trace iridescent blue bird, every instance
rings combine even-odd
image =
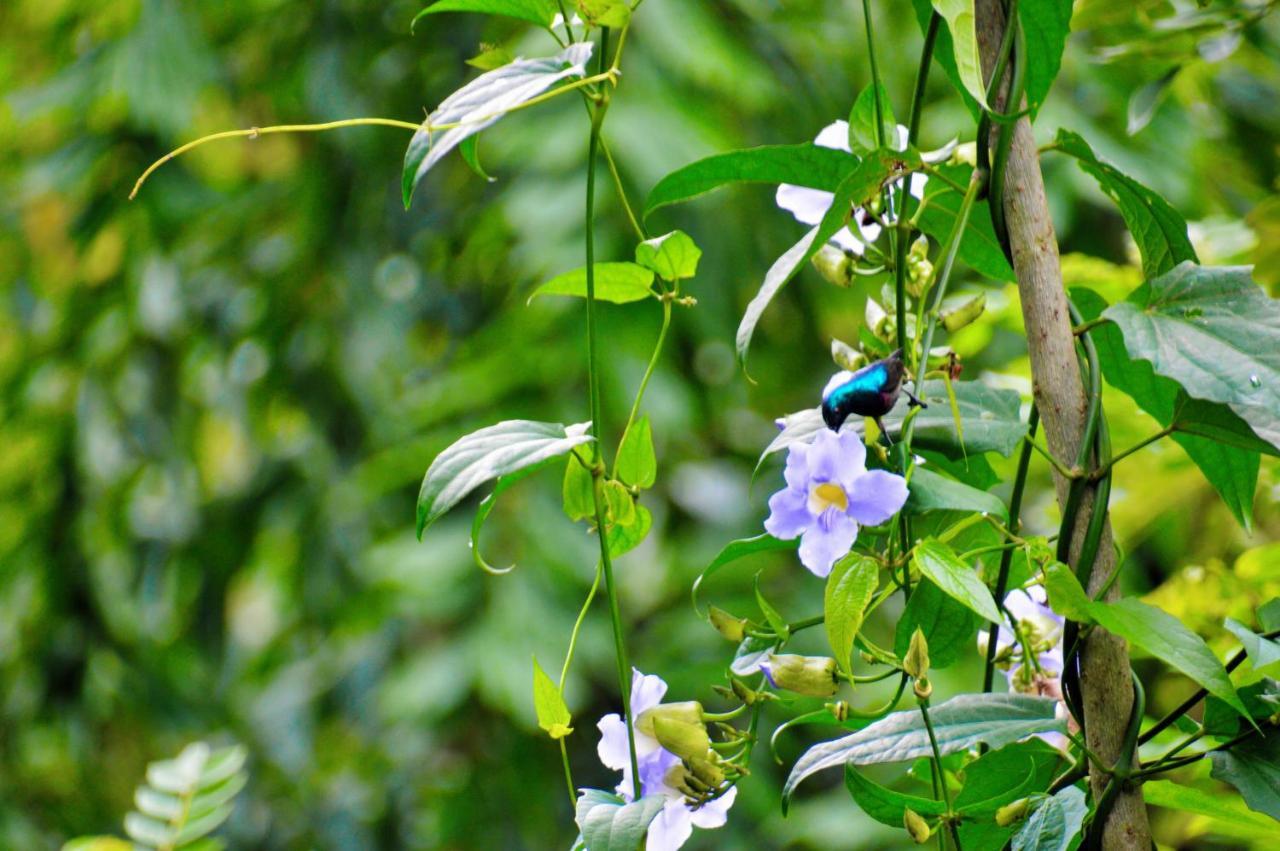
[[[848,417],[854,415],[874,418],[882,434],[888,435],[880,419],[894,407],[900,393],[905,393],[913,406],[928,407],[901,386],[905,371],[900,348],[883,359],[870,364],[855,372],[845,381],[834,388],[824,397],[821,408],[824,421],[831,430],[838,431]]]

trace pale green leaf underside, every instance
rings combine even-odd
[[[638,301],[653,296],[652,285],[654,273],[640,265],[628,262],[607,262],[594,264],[594,296],[597,300],[620,304]],[[559,275],[538,286],[529,297],[530,302],[539,296],[554,295],[585,298],[587,293],[586,268],[582,267]]]

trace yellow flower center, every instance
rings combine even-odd
[[[827,482],[819,484],[812,488],[809,497],[809,509],[814,515],[819,515],[829,508],[834,507],[843,512],[847,511],[848,505],[848,499],[844,490],[836,484]]]

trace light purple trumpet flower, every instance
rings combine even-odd
[[[811,444],[793,444],[789,449],[784,475],[787,486],[769,499],[770,516],[765,521],[765,529],[774,537],[785,540],[800,538],[799,556],[805,567],[820,578],[828,576],[835,562],[851,550],[861,525],[879,525],[903,508],[909,490],[904,478],[886,471],[866,469],[866,450],[858,433],[850,428],[837,433],[823,428]]]
[[[812,226],[819,223],[834,200],[834,193],[782,183],[777,190],[776,199],[778,206],[790,212],[801,223]],[[867,221],[861,209],[856,209],[851,219],[851,226],[841,229],[830,240],[839,247],[859,256],[864,253],[865,245],[873,242],[880,236],[881,226],[873,221]],[[839,120],[822,129],[814,140],[815,145],[852,152],[849,143],[849,126],[847,121]],[[924,162],[935,163],[947,160],[957,146],[954,140],[942,148],[921,154]],[[923,198],[927,178],[924,174],[917,173],[910,176],[909,192],[917,199]],[[895,150],[906,150],[908,131],[904,125],[897,125],[891,145]],[[891,224],[895,220],[895,216],[890,212],[883,217]]]
[[[1022,634],[1023,642],[1009,625],[1002,623],[997,628],[997,658],[1007,656],[1011,661],[1004,670],[1011,692],[1050,697],[1059,701],[1058,714],[1064,717],[1068,714],[1062,693],[1061,678],[1064,666],[1063,643],[1065,619],[1048,607],[1046,590],[1038,584],[1022,589],[1015,589],[1006,596],[1004,607]],[[1067,748],[1067,738],[1058,732],[1037,735],[1050,744],[1063,750]],[[978,634],[980,652],[986,654],[989,633],[983,631]],[[1024,641],[1035,660],[1030,659]]]
[[[634,732],[642,796],[661,795],[666,797],[663,809],[650,824],[647,832],[646,851],[676,851],[691,837],[693,827],[711,829],[724,826],[738,789],[731,788],[718,798],[696,807],[668,782],[669,775],[682,764],[680,758],[663,748],[657,740],[636,728]],[[622,771],[623,776],[616,792],[628,801],[633,799],[633,786],[626,724],[622,717],[614,713],[605,716],[598,722],[601,738],[597,753],[605,766]],[[667,684],[657,675],[645,675],[634,668],[630,704],[633,719],[660,704],[668,688]]]

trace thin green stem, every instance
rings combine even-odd
[[[600,142],[600,147],[610,171],[621,203],[625,213],[635,233],[640,241],[646,240],[647,236],[643,227],[636,216],[630,203],[619,171],[606,141],[602,138]]]
[[[1127,449],[1112,457],[1109,463],[1104,467],[1099,467],[1092,475],[1097,477],[1110,471],[1119,461],[1174,432],[1174,428],[1170,426],[1160,430]]]
[[[625,442],[628,434],[636,419],[649,382],[659,360],[670,325],[672,312],[671,300],[664,297],[661,301],[663,314],[659,334],[649,361],[640,383],[619,443],[620,448]],[[618,458],[614,459],[614,475],[616,478]]]
[[[625,645],[623,625],[609,546],[602,478],[601,446],[603,437],[595,308],[596,304],[594,266],[595,259],[594,230],[596,166],[598,158],[601,128],[608,106],[607,90],[596,104],[592,117],[588,150],[585,214],[586,296],[588,348],[588,381],[592,432],[595,438],[592,444],[594,510],[601,555],[601,565],[610,609],[620,690],[627,733],[634,797],[638,800],[642,795],[630,698],[631,673]],[[606,60],[609,30],[602,28],[599,57],[601,71]]]
[[[575,651],[578,637],[588,611],[598,590],[602,575],[602,567],[598,564],[595,572],[595,576],[586,598],[581,607],[571,633],[570,639],[559,681],[559,690],[562,697],[568,673]]]
[[[935,779],[935,794],[939,794],[946,807],[947,815],[946,819],[953,842],[957,851],[961,851],[961,845],[957,830],[950,818],[952,814],[952,805],[950,793],[946,781],[941,754],[928,710],[929,703],[927,698],[921,698],[917,699],[919,707],[929,739],[933,755],[932,759]]]
[[[577,803],[577,794],[567,753],[567,749],[565,738],[561,736],[558,740],[570,803],[571,809],[575,808]]]
[[[870,0],[862,0],[862,5],[871,77],[872,81],[877,145],[881,148],[886,147],[883,106],[881,102],[882,86],[876,56],[876,49],[870,5]]]
[[[1056,458],[1045,448],[1039,445],[1034,439],[1032,435],[1029,434],[1023,438],[1026,447],[1033,449],[1048,461],[1058,474],[1067,479],[1077,479],[1081,478],[1081,472],[1069,468]]]

